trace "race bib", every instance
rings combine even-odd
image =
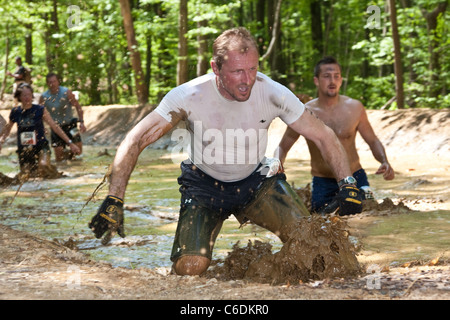
[[[36,133],[33,131],[29,132],[22,132],[20,135],[21,146],[22,145],[36,145],[37,141],[36,137]]]

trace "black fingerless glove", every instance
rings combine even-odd
[[[333,212],[337,209],[337,213],[341,216],[357,214],[362,212],[362,194],[360,190],[356,186],[350,185],[344,185],[330,203],[325,207],[321,209],[319,213],[324,214],[328,214]]]
[[[102,242],[104,244],[108,243],[109,241],[116,232],[122,237],[125,237],[123,222],[124,222],[123,205],[123,200],[117,197],[108,195],[100,207],[96,215],[94,216],[89,224],[89,228],[94,232],[96,238],[101,238],[105,232],[109,231]]]

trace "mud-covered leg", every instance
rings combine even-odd
[[[214,244],[222,226],[224,220],[220,215],[209,209],[193,205],[185,208],[181,210],[172,251],[171,260],[174,262],[173,269],[178,275],[199,275],[206,271],[211,261]]]
[[[298,195],[285,180],[276,176],[267,180],[264,184],[257,192],[255,199],[246,207],[242,213],[237,216],[239,221],[247,219],[256,224],[269,230],[277,235],[283,242],[287,241],[289,237],[288,232],[291,225],[303,217],[309,217],[310,213]]]

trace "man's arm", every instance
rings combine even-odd
[[[75,106],[80,124],[80,132],[83,133],[86,131],[86,126],[85,128],[84,122],[83,111],[81,106],[75,96],[71,90],[68,90],[68,98],[70,102],[73,106]]]
[[[140,153],[150,144],[156,141],[173,127],[176,123],[172,124],[157,113],[153,111],[137,124],[127,135],[118,148],[114,159],[110,178],[109,195],[115,196],[124,199],[125,191],[128,181],[135,166]]]
[[[345,150],[332,129],[327,126],[308,109],[304,109],[306,110],[300,118],[289,126],[291,128],[299,134],[304,136],[305,138],[314,142],[317,147],[320,151],[324,159],[333,171],[336,180],[339,181],[344,178],[352,175],[347,155]]]
[[[49,113],[45,108],[43,114],[43,119],[57,135],[67,143],[68,143],[69,147],[74,154],[80,154],[80,149],[75,144],[71,143],[69,143],[70,139],[61,128],[58,124],[56,124]]]
[[[358,126],[358,130],[364,140],[369,146],[373,155],[377,161],[381,163],[381,165],[375,174],[383,174],[384,180],[391,180],[395,178],[395,173],[387,158],[386,152],[384,147],[381,142],[376,135],[368,119],[368,117],[364,107],[361,104],[362,110],[360,120]]]
[[[296,132],[296,131],[289,127],[287,127],[285,132],[278,146],[275,150],[274,153],[274,157],[280,160],[281,164],[284,164],[287,155],[289,151],[294,144],[298,139],[300,136],[300,134]]]

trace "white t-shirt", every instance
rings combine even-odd
[[[183,138],[189,143],[187,149],[190,160],[201,170],[216,179],[226,182],[242,180],[250,175],[264,158],[268,140],[267,132],[272,121],[278,116],[288,125],[297,120],[303,113],[305,108],[302,102],[286,87],[272,80],[264,74],[258,72],[256,81],[254,85],[249,99],[245,102],[231,101],[225,98],[220,94],[216,84],[215,74],[211,73],[197,78],[179,86],[170,91],[163,99],[155,111],[169,122],[174,123],[178,120],[185,120],[187,131]]]

